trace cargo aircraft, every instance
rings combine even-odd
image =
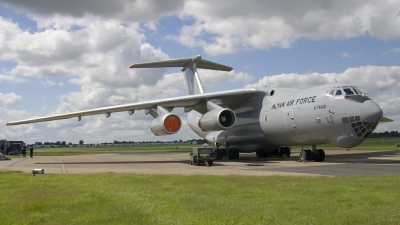
[[[132,64],[129,68],[181,67],[183,72],[189,96],[178,97],[106,107],[56,115],[11,122],[7,126],[74,118],[80,119],[85,116],[103,114],[108,118],[112,113],[125,111],[132,115],[137,110],[143,110],[154,119],[151,124],[151,131],[156,135],[172,135],[179,131],[182,123],[180,117],[171,112],[175,108],[182,107],[187,115],[186,119],[189,126],[196,134],[210,142],[215,144],[214,155],[217,160],[227,155],[230,159],[238,159],[240,152],[255,152],[258,157],[291,155],[291,146],[312,146],[312,149],[300,151],[300,160],[325,161],[325,152],[321,149],[317,149],[317,145],[329,143],[342,148],[352,148],[363,142],[374,130],[380,121],[391,121],[384,117],[381,108],[362,91],[358,87],[347,84],[330,84],[304,89],[257,87],[215,92],[205,94],[197,68],[225,71],[231,71],[233,68],[203,59],[199,55],[191,58],[175,59],[162,61]]]

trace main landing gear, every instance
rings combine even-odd
[[[314,145],[312,145],[312,150],[302,150],[300,153],[300,160],[298,161],[308,161],[313,160],[316,162],[321,162],[325,160],[325,154],[324,150],[320,149],[316,149],[316,146]]]
[[[238,159],[239,157],[239,149],[235,148],[227,148],[229,149],[223,148],[219,148],[221,145],[217,143],[217,147],[214,151],[213,154],[215,158],[215,160],[221,160],[222,158],[227,156],[230,160],[233,159]]]
[[[285,154],[288,157],[290,157],[291,153],[291,149],[289,147],[285,146],[286,147],[281,146],[281,147],[275,149],[275,150],[267,152],[268,151],[257,151],[256,154],[257,157],[264,157],[271,158],[275,157],[275,158],[279,157],[280,158],[284,156]]]

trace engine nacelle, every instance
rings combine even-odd
[[[206,131],[212,131],[225,130],[230,128],[234,125],[236,120],[236,116],[234,112],[231,110],[226,108],[224,109],[218,109],[210,111],[203,115],[198,122],[198,126],[202,129]]]
[[[181,126],[181,120],[177,115],[168,113],[170,114],[168,114],[162,115],[153,120],[151,126],[151,131],[157,136],[169,135],[177,133],[180,130]]]

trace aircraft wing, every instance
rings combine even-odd
[[[112,114],[110,113],[128,111],[131,115],[134,110],[146,109],[150,109],[156,106],[161,106],[165,108],[186,107],[192,107],[196,105],[201,103],[206,100],[218,100],[219,104],[223,105],[229,104],[229,105],[240,102],[239,100],[245,100],[260,94],[255,88],[245,88],[243,89],[238,89],[234,90],[200,94],[157,100],[135,103],[113,106],[93,109],[56,115],[42,117],[10,122],[7,123],[7,126],[18,125],[24,124],[41,122],[58,120],[74,118],[75,116],[79,120],[84,116],[104,114],[108,117]]]

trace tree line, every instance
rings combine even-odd
[[[397,131],[387,131],[383,132],[375,132],[370,135],[369,138],[389,138],[400,137],[400,133]]]
[[[115,140],[112,142],[103,142],[95,144],[89,144],[92,145],[98,145],[119,144],[123,145],[130,144],[139,144],[157,143],[161,144],[164,143],[173,144],[177,144],[188,143],[188,142],[192,143],[194,141],[198,143],[196,144],[202,144],[207,143],[207,141],[203,139],[191,139],[193,140],[181,141],[183,140],[165,141],[143,141],[139,142],[129,141],[119,141]],[[35,142],[34,145],[39,146],[58,146],[65,147],[70,146],[83,145],[85,142],[81,139],[78,143],[74,143],[70,142],[66,143],[65,141],[49,142]]]

